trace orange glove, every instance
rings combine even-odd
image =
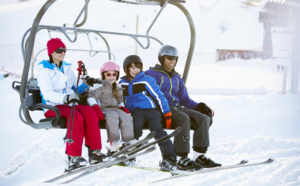
[[[95,105],[92,107],[96,110],[99,120],[103,120],[104,119],[104,115],[99,105]]]
[[[164,119],[163,117],[164,121],[162,122],[165,122],[165,128],[167,129],[171,127],[172,119],[171,118],[172,114],[171,111],[163,115]]]

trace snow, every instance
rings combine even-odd
[[[215,63],[215,48],[256,49],[260,50],[262,46],[262,24],[258,23],[257,14],[261,7],[247,7],[236,0],[210,1],[189,0],[185,5],[190,12],[196,25],[197,39],[195,53],[188,77],[187,87],[192,98],[206,103],[215,110],[214,122],[210,130],[210,145],[207,156],[225,165],[247,159],[254,162],[271,158],[276,160],[271,164],[245,168],[228,170],[181,178],[151,185],[293,185],[300,185],[300,94],[291,94],[288,85],[286,94],[282,94],[283,73],[277,69],[277,62],[273,60],[254,59],[250,60],[233,59]],[[27,126],[18,117],[20,101],[19,96],[11,87],[13,81],[20,81],[19,77],[11,75],[0,80],[0,111],[1,115],[0,136],[1,157],[0,162],[0,185],[46,185],[41,183],[63,172],[65,165],[66,156],[64,152],[65,146],[62,139],[65,135],[65,130],[56,129],[50,130],[37,130]],[[8,70],[14,70],[21,74],[23,61],[20,49],[20,44],[24,33],[31,25],[33,20],[39,9],[45,1],[35,1],[0,4],[0,21],[1,25],[0,36],[1,67]],[[146,185],[152,181],[170,176],[165,173],[117,167],[100,170],[69,185]],[[158,20],[158,24],[150,31],[166,43],[177,45],[181,53],[179,64],[176,67],[179,72],[183,72],[184,62],[188,46],[185,35],[175,37],[165,30],[169,28],[178,28],[173,33],[190,33],[185,30],[186,25],[184,16],[173,16],[174,8],[169,8]],[[117,24],[100,25],[99,21],[95,22],[103,29],[116,29],[128,32],[136,30],[130,21],[135,21],[135,13],[123,11],[124,4],[120,8],[111,13],[108,8],[98,7],[106,14],[112,15],[104,17]],[[126,39],[115,39],[108,37],[113,43],[111,47],[117,51],[116,60],[121,62],[127,54],[134,51],[134,42]],[[160,160],[160,152],[158,149],[137,159],[137,164],[143,166],[157,167]],[[42,24],[64,23],[68,16],[55,15],[56,10],[61,12],[64,8],[60,4],[50,9],[54,12],[48,15],[42,20]],[[151,43],[150,53],[138,48],[139,53],[145,61],[145,70],[156,60],[158,45]],[[140,15],[140,32],[144,33],[147,28],[151,19],[144,15],[155,15],[159,9],[153,7],[147,13],[144,7],[137,11]],[[102,55],[91,60],[87,58],[89,74],[97,76],[100,63],[106,58]],[[37,37],[37,51],[45,47],[45,43],[48,39],[48,34],[41,33],[42,37]],[[66,61],[77,61],[79,57],[76,52],[68,52]],[[105,130],[101,130],[103,152],[107,152],[105,148],[107,136]],[[121,24],[116,22],[126,15],[128,19]],[[223,33],[219,28],[224,23],[228,29]],[[37,60],[42,60],[47,53],[41,53]],[[42,113],[34,112],[35,119],[41,117]],[[81,46],[89,46],[80,39]],[[87,158],[87,153],[84,147],[83,156]],[[240,16],[234,16],[232,12],[238,12]],[[169,23],[163,16],[172,19]],[[22,24],[15,23],[22,18]],[[79,10],[74,3],[74,11]],[[150,131],[144,130],[144,136]],[[89,64],[94,60],[97,64]],[[193,158],[193,152],[188,155]],[[88,22],[88,26],[94,22]]]

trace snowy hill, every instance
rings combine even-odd
[[[165,185],[181,185],[185,183],[192,185],[204,184],[209,185],[299,185],[300,165],[300,127],[299,123],[300,101],[300,95],[282,95],[275,92],[264,95],[226,96],[213,96],[194,95],[193,99],[204,101],[216,110],[216,114],[213,125],[210,131],[211,145],[208,152],[208,156],[225,164],[236,163],[244,158],[255,161],[273,157],[276,161],[271,164],[234,170],[224,171],[183,178],[161,183]],[[0,81],[1,89],[1,113],[2,118],[0,143],[2,151],[0,173],[1,171],[0,181],[1,185],[39,185],[44,181],[62,172],[65,166],[64,146],[62,138],[65,134],[65,130],[35,130],[22,123],[17,116],[19,102],[17,93],[11,90],[11,82],[15,79],[8,78]],[[150,181],[170,176],[168,174],[116,167],[112,167],[98,172],[77,181],[74,185],[82,184],[91,185],[96,185],[100,184],[109,185],[143,185]],[[160,152],[157,150],[138,159],[138,165],[157,167],[160,160]],[[101,130],[103,146],[108,146],[106,142],[106,130]],[[85,150],[83,156],[88,157]],[[143,131],[145,135],[149,131]]]
[[[244,159],[255,161],[274,158],[275,162],[268,165],[221,171],[177,179],[155,185],[275,185],[300,185],[300,94],[287,94],[281,95],[283,73],[277,70],[277,62],[272,60],[246,60],[234,59],[215,64],[215,48],[261,49],[262,43],[262,25],[258,22],[257,13],[261,7],[248,7],[235,0],[212,1],[206,4],[204,0],[188,0],[185,5],[190,12],[196,25],[197,39],[195,53],[187,82],[187,86],[192,98],[206,103],[216,111],[214,121],[210,131],[211,144],[208,151],[208,157],[225,165],[238,162]],[[0,135],[1,156],[0,161],[0,185],[46,185],[42,182],[63,172],[65,165],[66,156],[64,152],[65,145],[62,139],[65,134],[65,130],[35,130],[20,121],[18,115],[20,102],[18,93],[11,89],[12,81],[20,81],[17,77],[10,76],[0,81],[0,113],[1,118]],[[21,73],[23,63],[20,47],[23,34],[31,25],[34,18],[44,1],[39,0],[19,3],[0,4],[0,65],[9,70],[14,69]],[[112,167],[97,172],[77,181],[69,185],[146,185],[151,181],[170,176],[164,173],[131,169],[119,167]],[[143,7],[136,12],[132,11],[125,11],[125,5],[117,5],[109,1],[103,1],[109,8],[99,7],[98,11],[110,16],[104,17],[117,24],[110,24],[103,19],[103,24],[91,17],[91,21],[87,25],[94,24],[106,30],[117,29],[125,32],[134,31],[134,21],[138,12],[140,16],[140,33],[145,33],[152,19],[148,18],[150,14],[155,15],[159,9],[154,7],[147,11]],[[175,8],[168,8],[150,33],[162,38],[163,42],[178,46],[182,56],[176,69],[182,72],[188,45],[188,39],[184,16],[174,16]],[[66,15],[63,4],[70,4],[71,0],[66,0],[51,8],[52,12],[46,15],[41,24],[54,24],[73,23],[68,20],[74,14]],[[134,51],[134,44],[132,40],[111,38],[112,47],[116,52],[116,59],[121,64],[125,55]],[[137,159],[137,164],[143,166],[158,167],[158,163],[161,159],[159,149],[154,152]],[[157,51],[160,45],[154,44],[148,52],[138,49],[139,54],[144,58],[146,69],[157,61]],[[99,74],[98,70],[101,63],[105,58],[102,54],[92,59],[86,58],[87,63],[97,62],[89,69],[89,74]],[[36,51],[40,50],[45,47],[45,43],[48,39],[48,34],[42,33],[37,39]],[[70,52],[67,56],[67,61],[76,62],[80,56]],[[105,130],[101,130],[103,147],[108,146],[106,142],[107,136]],[[81,2],[72,4],[75,13],[82,6]],[[42,52],[36,61],[45,58],[46,54]],[[117,22],[123,17],[127,17],[127,21]],[[225,26],[226,31],[222,32],[219,26]],[[88,157],[85,148],[83,156]],[[36,112],[37,118],[43,114]],[[98,2],[92,1],[95,7]],[[64,14],[56,14],[59,10]],[[67,43],[71,47],[76,44]],[[144,136],[149,132],[145,129]],[[86,43],[81,45],[88,48]],[[23,24],[18,24],[21,19]],[[110,11],[113,5],[114,11]]]

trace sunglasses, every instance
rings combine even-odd
[[[66,53],[66,49],[64,48],[60,49],[56,49],[55,52],[59,54],[64,53],[62,52]]]
[[[166,58],[171,61],[173,60],[177,61],[177,57],[171,56],[167,56]]]
[[[117,77],[117,73],[106,73],[105,75],[108,77],[112,76],[111,75],[115,77],[116,75]]]

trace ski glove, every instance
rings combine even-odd
[[[197,110],[204,114],[209,115],[213,117],[214,115],[214,111],[204,103],[202,102],[201,102],[197,105],[197,109],[195,110]]]
[[[119,108],[128,114],[130,114],[130,111],[126,108],[123,106],[122,106]]]
[[[63,99],[63,103],[66,104],[70,104],[71,102],[75,102],[79,103],[80,101],[80,95],[77,93],[72,93],[74,94],[66,95]]]
[[[90,76],[84,76],[86,77],[82,77],[84,78],[82,79],[84,84],[91,86],[93,86],[95,84],[101,84],[101,80],[94,78],[88,77]]]
[[[104,120],[104,115],[99,105],[95,105],[92,107],[96,110],[99,120]]]
[[[171,118],[172,114],[171,111],[163,115],[163,127],[167,129],[171,127],[172,119]]]
[[[197,109],[195,109],[206,115],[210,117],[211,121],[210,120],[210,125],[212,125],[212,118],[214,115],[214,111],[204,103],[202,102],[201,102],[197,105]]]

